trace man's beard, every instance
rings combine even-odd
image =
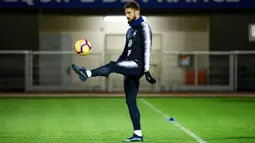
[[[129,22],[128,20],[128,24],[132,24],[136,19],[136,16],[134,16]]]

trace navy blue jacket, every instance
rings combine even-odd
[[[126,40],[124,49],[122,53],[119,57],[117,61],[117,62],[125,60],[133,60],[137,61],[142,64],[145,71],[149,71],[150,65],[151,54],[152,38],[152,34],[150,26],[146,23],[144,21],[142,17],[139,18],[131,24],[130,23],[130,27],[128,30],[126,34]]]

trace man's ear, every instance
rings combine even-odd
[[[138,11],[139,10],[135,11],[136,15],[139,15],[141,13]]]

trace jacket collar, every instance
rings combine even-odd
[[[133,28],[134,28],[141,23],[145,21],[144,20],[141,15],[139,18],[131,23],[128,24]]]

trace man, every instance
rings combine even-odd
[[[124,8],[127,19],[130,26],[126,34],[126,43],[123,51],[116,62],[112,61],[105,65],[98,68],[92,70],[88,70],[82,67],[81,68],[73,64],[72,69],[78,74],[80,79],[83,81],[87,80],[90,77],[103,76],[108,77],[112,73],[116,73],[124,75],[124,89],[126,98],[126,102],[128,106],[130,117],[132,121],[134,131],[133,136],[123,141],[124,142],[132,142],[136,141],[143,142],[143,137],[141,129],[140,120],[140,113],[136,101],[137,95],[139,88],[139,81],[142,76],[145,75],[147,81],[153,84],[157,81],[150,75],[149,69],[150,67],[151,50],[152,40],[152,34],[149,25],[145,23],[143,19],[140,15],[140,9],[139,4],[133,1],[126,4]]]

